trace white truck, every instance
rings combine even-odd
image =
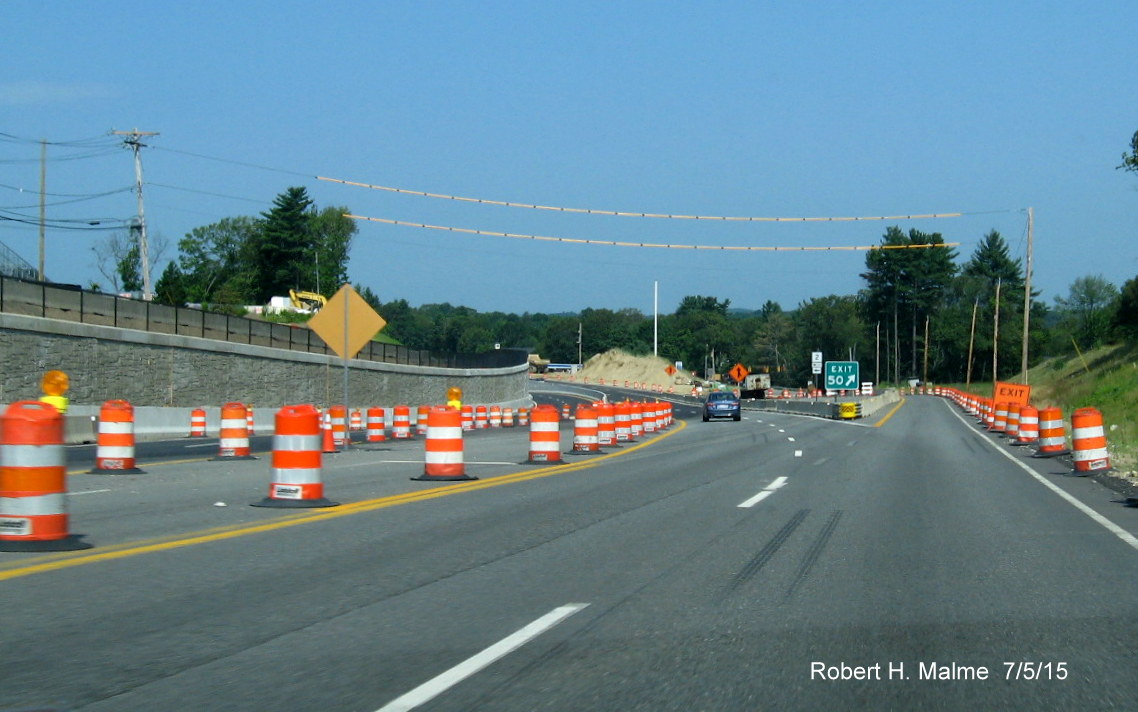
[[[747,375],[740,386],[740,397],[760,399],[765,398],[767,392],[771,387],[770,373],[753,373]]]

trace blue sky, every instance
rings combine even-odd
[[[319,206],[340,205],[365,216],[501,232],[588,239],[711,245],[840,246],[877,244],[889,224],[944,234],[965,260],[988,230],[998,229],[1020,257],[1026,248],[1026,207],[1034,207],[1035,285],[1049,304],[1079,276],[1099,273],[1119,286],[1138,271],[1138,177],[1114,169],[1138,124],[1136,95],[1138,2],[779,3],[563,2],[8,2],[4,3],[5,40],[0,85],[0,133],[29,140],[0,140],[0,214],[38,217],[39,141],[110,143],[110,129],[159,131],[143,154],[148,231],[170,243],[155,278],[189,229],[230,216],[259,214],[289,185],[305,185]],[[685,294],[712,295],[748,309],[771,299],[790,309],[807,298],[857,292],[866,252],[705,252],[537,242],[362,222],[352,250],[350,277],[385,299],[463,304],[482,311],[557,312],[593,307],[652,309],[653,281],[658,281],[661,311],[672,311]],[[48,219],[128,221],[137,211],[130,191],[72,203],[70,198],[129,188],[135,179],[130,151],[51,145],[47,153]],[[870,216],[965,212],[953,219],[804,223],[706,222],[569,214],[447,201],[324,183],[316,175],[437,193],[576,208],[721,216]],[[47,234],[46,272],[53,281],[105,284],[92,251],[108,231],[52,229]],[[36,226],[0,220],[0,240],[34,265],[39,257]]]

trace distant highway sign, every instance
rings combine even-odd
[[[828,390],[843,390],[858,389],[860,385],[859,363],[854,361],[827,361],[824,365],[824,387]]]

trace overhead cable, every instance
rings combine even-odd
[[[902,245],[837,246],[761,246],[699,245],[633,242],[558,237],[499,232],[457,227],[443,226],[350,214],[343,214],[347,218],[386,224],[445,231],[465,234],[568,243],[646,248],[731,251],[854,251],[958,247],[960,243],[908,244]]]
[[[637,212],[563,207],[466,197],[376,185],[321,176],[315,176],[318,180],[402,194],[482,204],[560,212],[627,217],[714,221],[763,222],[835,222],[901,220],[961,217],[965,213],[959,212],[878,216],[836,217],[778,217],[756,216],[716,216]]]

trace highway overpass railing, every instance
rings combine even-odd
[[[335,354],[325,342],[305,325],[275,323],[185,307],[176,307],[66,286],[0,276],[0,311],[13,314],[177,335],[188,336],[320,354]],[[441,354],[373,341],[368,343],[355,358],[376,362],[406,365],[467,369],[507,367],[527,363],[528,353],[521,350],[503,349],[479,353]]]

